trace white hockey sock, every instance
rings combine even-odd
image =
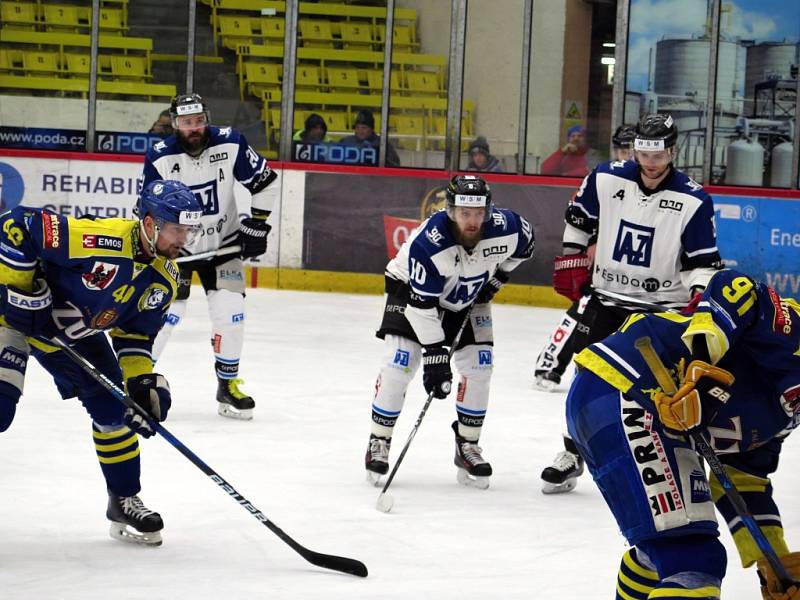
[[[490,384],[493,366],[493,358],[492,347],[487,345],[470,345],[457,351],[454,355],[455,366],[461,376],[456,397],[456,409],[458,417],[458,427],[459,435],[468,441],[477,442],[480,437],[482,426],[488,405]]]
[[[240,293],[222,289],[209,291],[207,295],[209,313],[212,325],[212,345],[217,365],[218,376],[225,378],[233,378],[238,372],[238,366],[242,353],[244,334],[245,304],[244,297]],[[220,370],[225,371],[222,376]]]

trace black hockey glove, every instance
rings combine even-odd
[[[168,411],[171,405],[171,397],[169,385],[163,375],[155,373],[141,375],[127,379],[127,390],[129,398],[146,412],[153,421],[160,422],[166,420]],[[124,415],[124,420],[128,427],[144,437],[151,437],[155,432],[148,422],[149,421],[136,410],[128,407]]]
[[[451,390],[453,377],[449,362],[449,350],[441,345],[432,345],[423,347],[422,355],[423,371],[423,383],[425,390],[436,398],[442,399],[447,397]]]
[[[49,287],[44,279],[38,279],[33,282],[33,291],[27,292],[13,286],[0,286],[0,313],[4,316],[8,326],[26,335],[32,336],[40,334],[51,318],[52,310],[52,297]]]
[[[239,235],[238,240],[241,247],[241,254],[243,259],[251,258],[259,256],[265,253],[267,249],[267,237],[272,227],[266,223],[267,216],[264,212],[253,208],[253,216],[244,218],[240,223]]]
[[[504,271],[498,269],[482,287],[475,301],[476,304],[483,304],[491,302],[495,295],[510,278],[510,274]]]

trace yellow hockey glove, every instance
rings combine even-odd
[[[734,381],[734,376],[728,371],[699,360],[694,360],[688,365],[683,383],[672,396],[659,391],[653,398],[659,418],[664,426],[675,431],[691,431],[708,423],[720,408],[730,397],[729,387]]]
[[[757,561],[757,567],[759,578],[762,584],[761,591],[763,600],[800,600],[800,586],[796,585],[791,586],[788,590],[780,591],[782,588],[777,578],[767,560],[763,558]],[[781,557],[781,561],[786,568],[788,574],[796,580],[800,578],[800,552],[794,552]]]

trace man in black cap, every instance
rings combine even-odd
[[[354,134],[343,138],[340,143],[344,145],[363,146],[368,145],[377,149],[380,144],[380,137],[374,132],[375,122],[373,112],[367,109],[362,109],[357,114],[354,125]],[[389,142],[387,142],[386,149],[386,157],[385,166],[390,167],[400,167],[400,160],[395,150]]]
[[[471,171],[496,172],[503,172],[503,169],[497,157],[491,154],[488,143],[485,137],[479,136],[469,145],[469,161],[466,170]]]

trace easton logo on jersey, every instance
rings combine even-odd
[[[202,206],[204,215],[215,214],[219,214],[219,204],[216,179],[205,183],[189,186],[195,196]]]
[[[635,224],[621,219],[618,232],[613,251],[613,260],[635,266],[650,267],[653,245],[655,228]]]
[[[85,273],[81,275],[82,280],[85,287],[90,290],[104,290],[114,279],[118,272],[118,265],[97,261],[94,264],[90,273]]]
[[[123,241],[121,237],[87,234],[82,235],[82,244],[83,248],[94,249],[106,249],[118,251],[121,251],[123,247]]]

